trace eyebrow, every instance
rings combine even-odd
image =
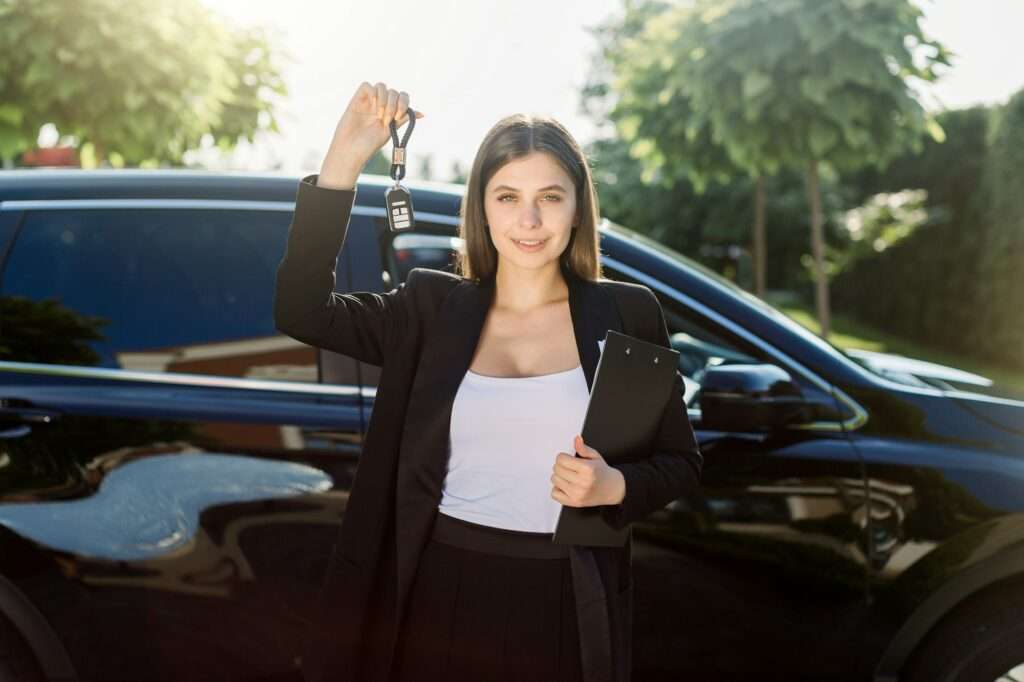
[[[538,190],[540,192],[551,190],[557,190],[564,193],[568,193],[566,189],[560,184],[553,184],[543,187]],[[496,187],[492,190],[492,193],[505,190],[518,191],[516,188],[504,184]]]

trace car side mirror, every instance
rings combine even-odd
[[[784,369],[771,364],[725,364],[707,367],[703,373],[699,398],[701,411],[701,427],[714,430],[737,431],[773,430],[791,423],[804,423],[814,420],[818,407],[803,397],[800,387]]]

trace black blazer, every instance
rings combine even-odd
[[[473,358],[494,292],[493,280],[480,284],[446,272],[415,267],[404,283],[389,293],[334,293],[336,260],[346,235],[356,191],[316,187],[315,173],[300,181],[285,253],[277,271],[274,304],[275,323],[279,331],[306,343],[382,367],[376,397],[334,555],[325,578],[318,617],[311,628],[302,662],[306,680],[387,680],[398,631],[421,551],[428,540],[441,496],[446,469],[451,410],[456,391]],[[630,678],[632,617],[631,538],[622,548],[571,546],[570,553],[585,682],[625,682]],[[676,385],[662,418],[658,439],[652,452],[638,452],[631,461],[613,464],[624,475],[626,491],[622,504],[602,507],[602,514],[618,529],[698,490],[702,458],[682,397],[682,379],[677,371]],[[599,343],[609,328],[669,347],[666,323],[658,300],[646,286],[605,280],[586,281],[563,267],[578,352],[588,386],[592,385],[599,354]]]

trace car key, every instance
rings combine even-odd
[[[395,181],[395,185],[387,191],[385,196],[388,224],[390,231],[406,231],[411,230],[415,227],[415,223],[411,192],[400,183],[405,174],[405,156],[406,146],[415,124],[416,118],[416,113],[410,106],[407,110],[409,118],[407,128],[400,144],[398,139],[396,125],[394,119],[390,123],[390,128],[393,144],[391,176]]]
[[[397,184],[386,192],[386,201],[389,227],[391,231],[400,231],[413,229],[415,225],[411,194],[403,185]]]

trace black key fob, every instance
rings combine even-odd
[[[415,225],[411,194],[406,188],[396,184],[386,194],[386,205],[388,224],[391,231],[404,231],[413,229]]]

